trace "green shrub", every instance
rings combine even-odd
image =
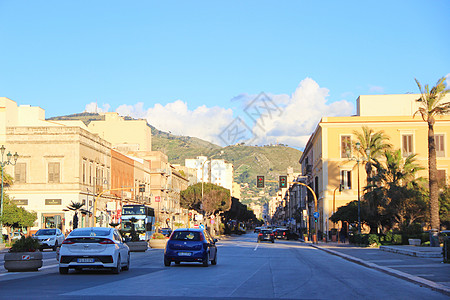
[[[40,247],[40,243],[35,239],[31,237],[25,237],[23,236],[13,244],[9,251],[10,252],[33,252],[37,251]]]
[[[380,240],[378,235],[376,234],[370,234],[368,235],[367,236],[367,245],[371,246],[376,245],[380,245]]]
[[[391,241],[393,245],[398,245],[402,244],[402,235],[400,234],[393,234],[392,237],[392,241]]]

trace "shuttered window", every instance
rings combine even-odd
[[[48,182],[51,183],[60,183],[60,163],[58,162],[51,162],[49,163],[48,164]]]
[[[349,135],[343,135],[345,136],[341,136],[341,158],[347,158],[347,154],[346,152],[348,148],[351,152],[351,136]]]
[[[413,135],[411,134],[405,134],[407,135],[402,135],[402,153],[403,157],[409,156],[409,155],[413,154]]]
[[[20,183],[26,183],[26,163],[16,163],[15,168],[14,182],[19,184]]]
[[[445,157],[445,152],[444,135],[442,134],[437,134],[436,133],[435,138],[436,156],[439,157]]]
[[[341,183],[343,188],[346,189],[351,189],[351,171],[349,170],[341,170]]]

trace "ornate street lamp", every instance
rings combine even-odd
[[[357,164],[357,185],[358,205],[358,233],[361,234],[361,214],[360,193],[360,169],[359,165],[361,161],[366,161],[368,160],[364,157],[360,155],[360,149],[361,145],[359,141],[355,144],[357,152],[357,156],[351,156],[350,148],[347,147],[346,152],[346,153],[348,160],[355,160]],[[365,149],[365,151],[368,158],[370,155],[370,149]]]
[[[1,154],[1,160],[0,164],[1,170],[1,198],[0,207],[1,205],[0,212],[0,216],[3,217],[3,209],[4,189],[3,170],[6,165],[15,165],[19,156],[17,152],[13,155],[9,152],[8,152],[6,156],[8,160],[4,161],[4,154],[6,149],[4,145],[0,148]],[[0,218],[0,241],[2,241],[3,237],[3,220],[4,219]],[[14,162],[11,161],[11,158],[13,158]]]

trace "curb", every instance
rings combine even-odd
[[[444,294],[450,296],[450,289],[445,286],[420,277],[408,274],[388,267],[383,267],[348,255],[329,249],[323,248],[314,244],[310,244],[310,246],[315,248],[329,253],[343,258],[347,260],[361,265],[370,268],[377,270],[396,277],[402,279],[406,280],[419,285],[427,287],[433,290]]]
[[[441,258],[442,254],[439,252],[431,252],[413,251],[405,249],[400,249],[387,246],[380,246],[379,249],[383,251],[389,252],[402,254],[416,257],[427,258]]]

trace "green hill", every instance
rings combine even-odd
[[[243,187],[242,191],[241,200],[244,203],[255,202],[266,202],[268,195],[274,195],[277,189],[277,183],[266,183],[265,195],[261,195],[256,187],[256,175],[264,175],[267,180],[277,180],[278,176],[286,173],[288,167],[293,167],[295,172],[299,172],[300,166],[298,162],[301,156],[302,152],[296,149],[282,145],[255,146],[237,145],[222,147],[195,137],[173,135],[173,134],[161,131],[150,125],[152,132],[152,150],[156,151],[160,151],[168,155],[170,163],[184,165],[186,158],[194,158],[201,155],[209,157],[219,158],[224,159],[228,162],[233,164],[234,168],[234,180]],[[101,120],[105,117],[94,113],[83,113],[66,116],[50,118],[53,120],[81,120],[86,124],[93,120]]]

